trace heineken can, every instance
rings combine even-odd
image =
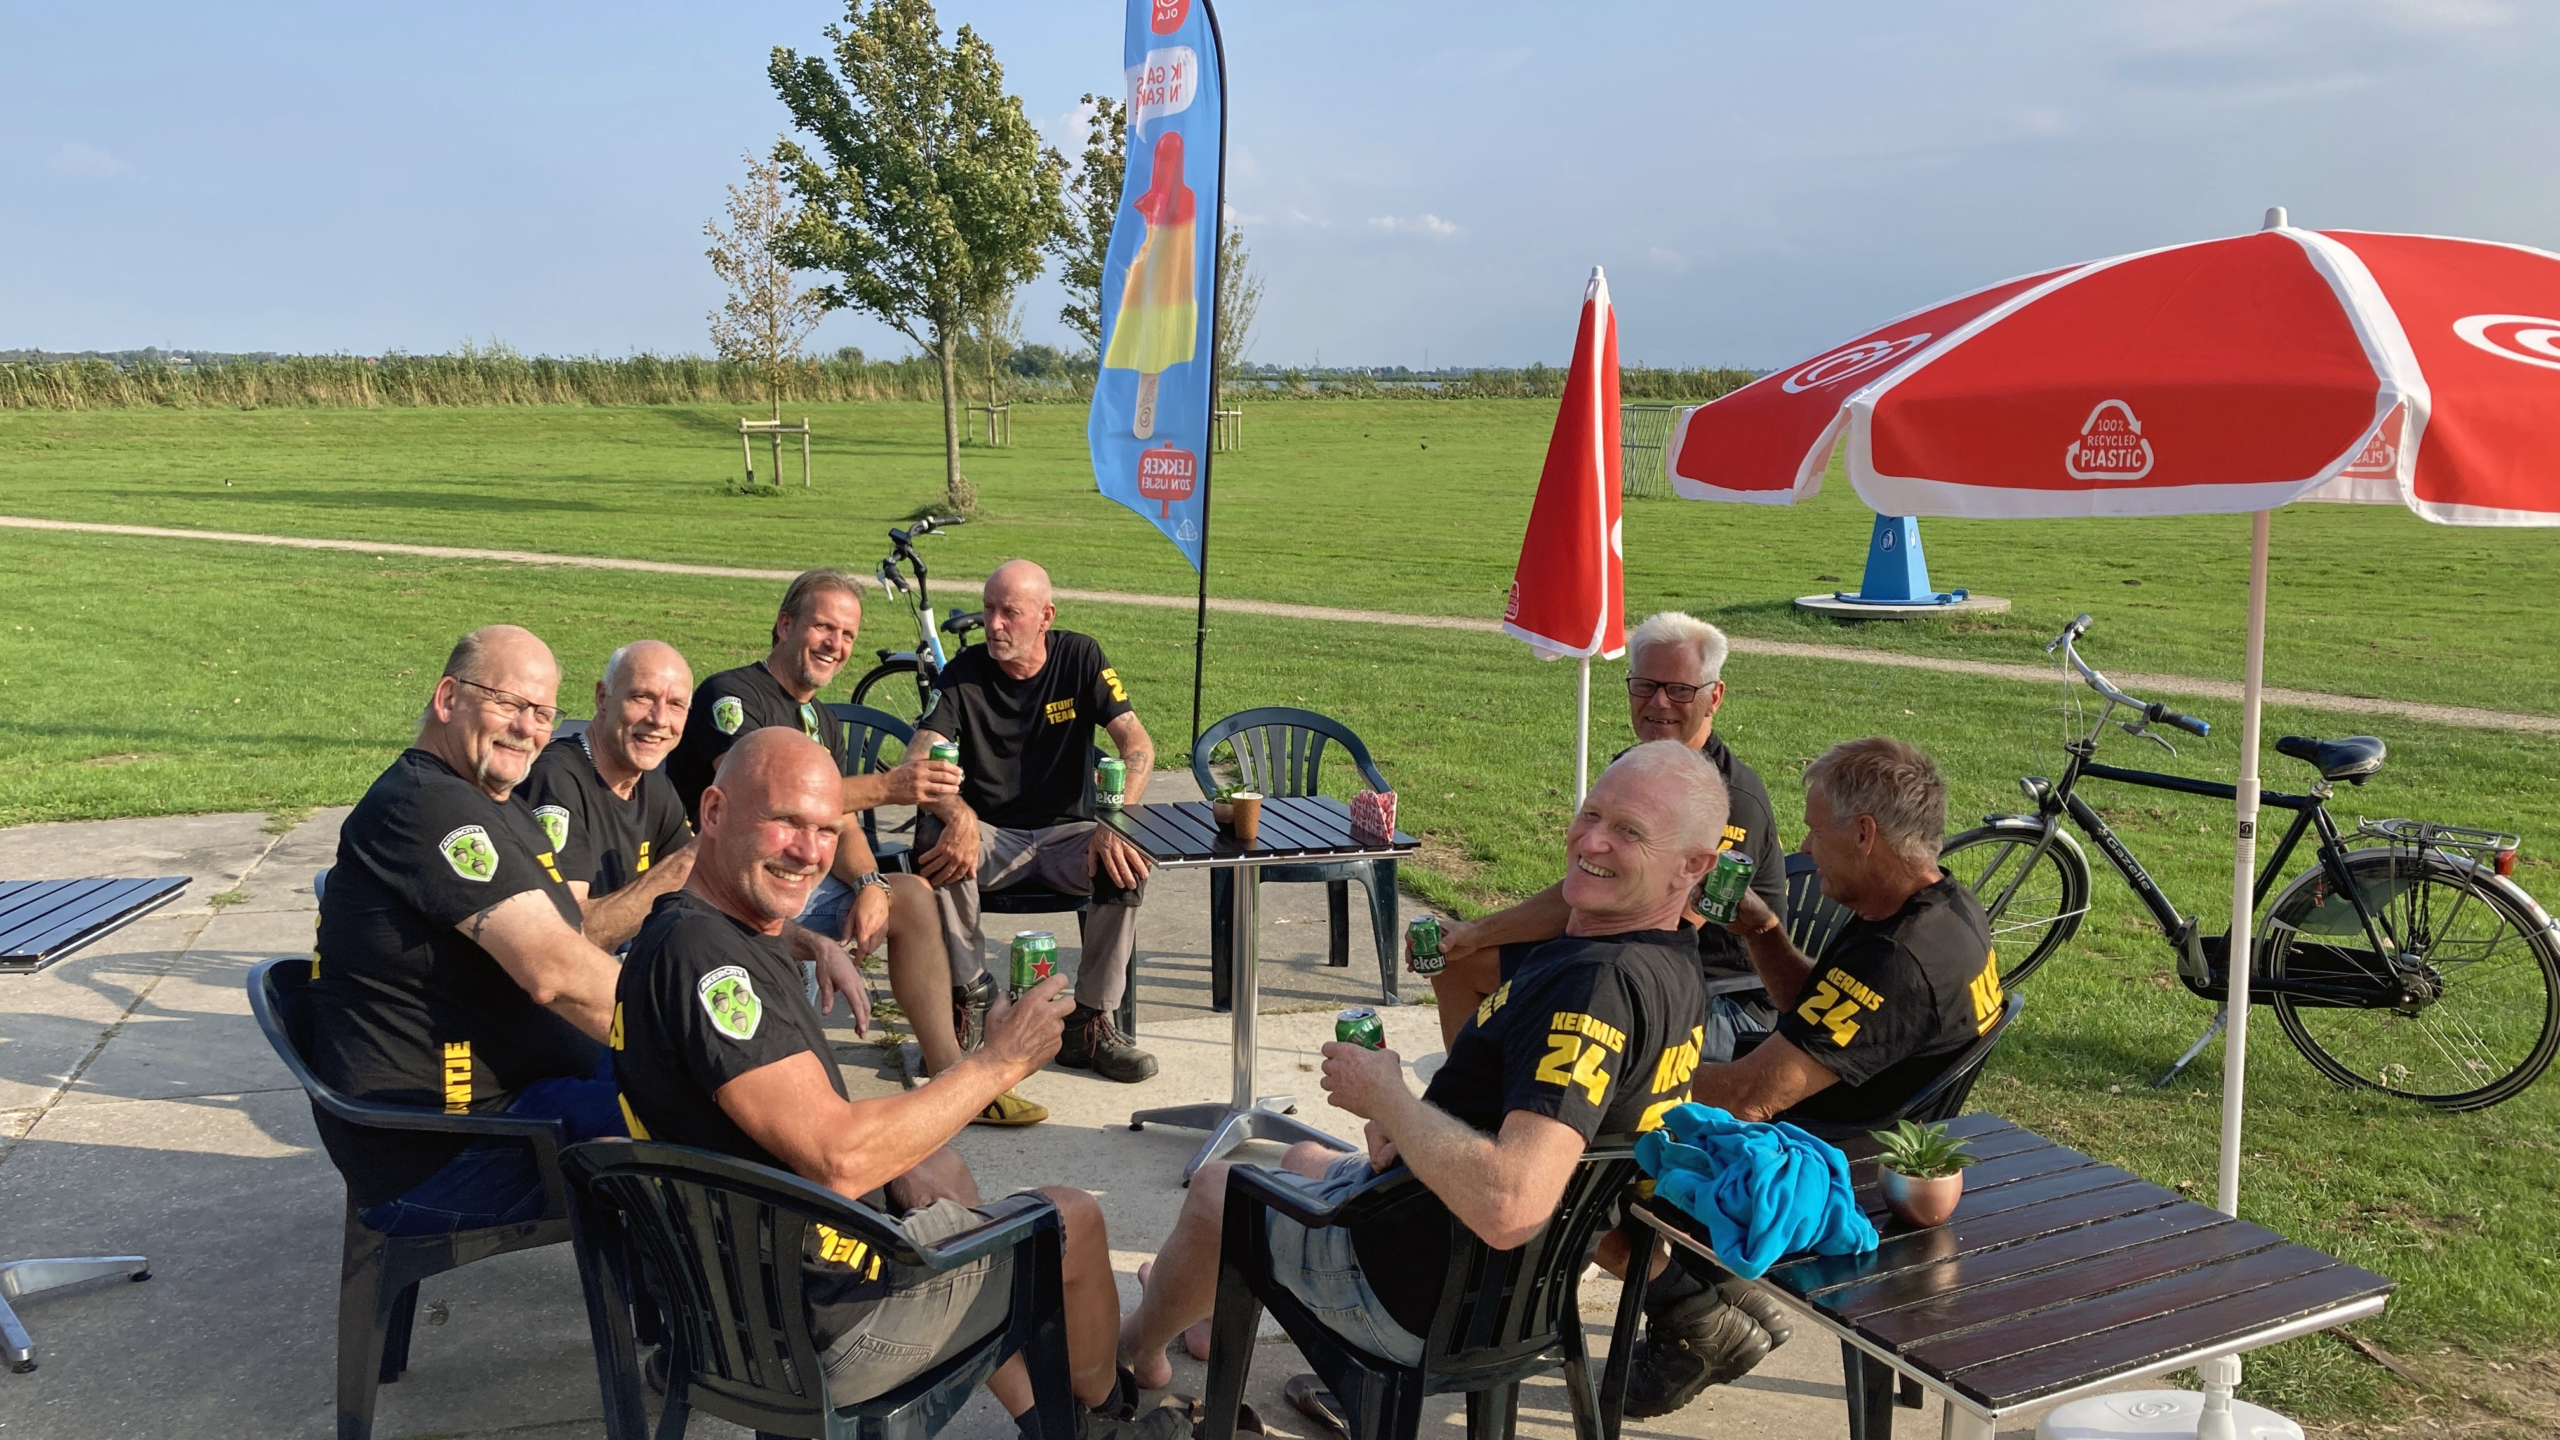
[[[1385,1036],[1376,1012],[1372,1007],[1359,1006],[1345,1009],[1338,1013],[1335,1029],[1337,1041],[1375,1050],[1384,1049]]]
[[[1022,931],[1015,934],[1011,946],[1012,994],[1017,998],[1054,974],[1057,958],[1057,944],[1053,931]]]
[[[1105,757],[1098,762],[1095,775],[1096,789],[1096,803],[1099,808],[1117,810],[1123,806],[1126,794],[1127,772],[1125,763],[1121,759]]]
[[[1701,885],[1698,900],[1699,911],[1709,922],[1729,925],[1736,919],[1741,899],[1750,887],[1755,862],[1741,852],[1729,849],[1721,852],[1715,867]]]
[[[1445,958],[1442,952],[1442,932],[1440,923],[1436,916],[1425,914],[1412,919],[1408,928],[1410,955],[1410,967],[1414,973],[1426,976],[1439,974],[1445,968]]]
[[[927,758],[937,762],[959,765],[960,760],[960,750],[955,741],[939,740],[930,745]]]

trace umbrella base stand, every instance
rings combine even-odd
[[[2038,1440],[2157,1440],[2197,1436],[2206,1397],[2197,1392],[2165,1389],[2116,1392],[2067,1403],[2046,1415],[2036,1429]],[[2302,1440],[2303,1431],[2294,1421],[2262,1407],[2234,1400],[2230,1409],[2231,1432],[2236,1440]]]
[[[1960,612],[1999,613],[2011,608],[2007,598],[1974,595],[1964,589],[1939,592],[1932,586],[1915,517],[1876,516],[1860,590],[1798,597],[1795,602],[1799,609],[1846,618],[1871,619],[1911,618]]]

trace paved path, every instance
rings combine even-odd
[[[796,571],[506,550],[242,533],[0,516],[0,527],[258,545],[380,555],[384,554],[787,582]],[[2560,717],[2275,687],[2263,690],[2267,705],[2409,719],[2458,727],[2560,734]],[[1855,647],[1734,637],[1730,648],[1740,654],[1896,667],[2036,684],[2054,684],[2057,672],[2047,667],[1912,655]],[[1498,622],[1467,617],[1374,611],[1212,597],[1208,606],[1215,612],[1300,620],[1500,633]],[[2237,702],[2243,697],[2240,683],[2183,676],[2120,672],[2110,677],[2121,687],[2140,694]],[[1195,598],[1060,588],[1057,597],[1078,602],[1192,611]]]

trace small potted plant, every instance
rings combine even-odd
[[[1882,1192],[1889,1211],[1910,1226],[1925,1228],[1944,1224],[1956,1207],[1963,1189],[1963,1168],[1976,1162],[1963,1140],[1948,1133],[1943,1123],[1921,1124],[1905,1119],[1890,1130],[1872,1132],[1872,1137],[1883,1147],[1880,1155]]]
[[[1231,828],[1234,820],[1233,797],[1247,787],[1240,785],[1227,785],[1219,788],[1211,797],[1211,806],[1215,823],[1222,828]]]

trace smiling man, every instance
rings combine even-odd
[[[730,748],[701,800],[699,853],[685,888],[661,898],[643,927],[620,979],[613,1029],[624,1109],[634,1135],[691,1145],[782,1169],[899,1216],[914,1239],[942,1241],[983,1222],[973,1179],[946,1143],[985,1107],[1056,1052],[1067,1006],[1062,975],[990,1014],[984,1046],[924,1088],[851,1102],[815,1009],[807,1003],[779,936],[825,874],[845,830],[836,765],[815,742],[781,727],[765,727]],[[1011,1299],[1009,1254],[939,1273],[913,1270],[821,1225],[799,1259],[830,1398],[842,1403],[882,1394],[1006,1321]],[[1086,1406],[1116,1408],[1114,1353],[1118,1300],[1102,1211],[1090,1193],[1049,1188],[1064,1225],[1062,1276],[1073,1387]],[[1132,1423],[1083,1410],[1077,1433],[1095,1440],[1171,1440],[1187,1429],[1179,1412],[1162,1410]],[[1031,1434],[1032,1391],[1018,1357],[987,1382]]]
[[[906,763],[875,774],[855,774],[842,725],[818,693],[836,679],[854,649],[861,622],[860,586],[846,571],[825,566],[802,573],[788,586],[772,628],[769,651],[762,661],[713,674],[695,691],[683,731],[666,767],[689,816],[693,816],[722,756],[745,735],[770,727],[791,728],[823,746],[838,764],[842,807],[848,815],[885,805],[931,806],[956,794],[961,771],[915,750]],[[912,876],[883,874],[857,827],[836,848],[833,869],[814,892],[798,924],[862,957],[885,944],[891,988],[916,1036],[925,1074],[940,1074],[964,1053],[959,1035],[974,993],[955,985],[929,887]],[[1030,1125],[1046,1118],[1046,1109],[1010,1092],[992,1102],[978,1123],[1001,1126]]]
[[[1441,1204],[1399,1207],[1388,1222],[1311,1230],[1275,1213],[1268,1224],[1273,1276],[1353,1345],[1404,1365],[1418,1362],[1444,1280],[1451,1217],[1498,1250],[1524,1245],[1550,1221],[1576,1162],[1593,1136],[1649,1130],[1686,1095],[1705,1015],[1693,939],[1680,928],[1683,905],[1715,860],[1725,818],[1724,787],[1712,766],[1677,741],[1632,747],[1595,784],[1569,829],[1563,936],[1520,951],[1494,991],[1474,1011],[1422,1096],[1407,1090],[1398,1054],[1337,1042],[1324,1045],[1323,1084],[1335,1105],[1367,1120],[1368,1153],[1347,1155],[1310,1143],[1291,1148],[1282,1165],[1320,1203],[1331,1204],[1389,1165],[1404,1163]],[[1165,1344],[1214,1309],[1227,1166],[1202,1166],[1123,1333],[1123,1356],[1143,1388],[1167,1383]]]
[[[663,642],[643,639],[613,651],[595,688],[594,720],[581,734],[556,738],[537,758],[520,793],[551,841],[566,882],[581,904],[586,936],[603,949],[617,950],[635,934],[657,896],[681,885],[690,869],[693,834],[680,800],[660,766],[682,736],[693,685],[681,653]]]
[[[552,842],[529,809],[511,798],[555,725],[558,669],[549,648],[526,630],[503,625],[476,630],[456,643],[422,717],[416,741],[377,779],[344,823],[320,907],[314,966],[311,1065],[321,1080],[355,1098],[463,1112],[492,1111],[564,1120],[574,1141],[623,1132],[603,1048],[619,966],[580,933],[581,914]],[[395,1235],[431,1234],[528,1220],[545,1202],[528,1150],[519,1144],[348,1125],[314,1108],[320,1135],[367,1227]]]

